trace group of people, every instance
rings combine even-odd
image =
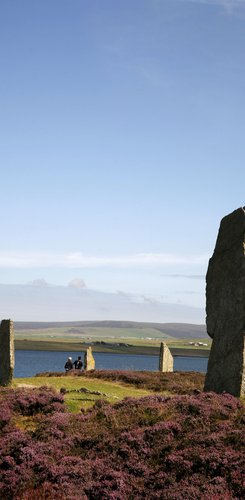
[[[74,367],[77,370],[81,370],[83,367],[83,363],[81,359],[81,356],[77,356],[79,357],[73,362],[72,361],[72,357],[68,357],[67,361],[66,362],[64,367],[66,372],[67,371],[72,370]]]

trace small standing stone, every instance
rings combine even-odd
[[[210,259],[206,278],[206,294],[207,332],[213,340],[208,365],[204,390],[220,393],[224,391],[238,397],[245,394],[245,347],[244,343],[245,321],[245,215],[244,208],[240,208],[223,218],[221,222],[216,244],[212,258]]]
[[[165,343],[162,342],[160,346],[159,365],[159,371],[162,372],[172,372],[173,370],[173,357],[168,347]]]
[[[92,348],[90,347],[88,347],[85,353],[84,358],[84,370],[87,371],[94,370],[95,368],[95,360],[92,353]]]
[[[14,365],[14,332],[13,321],[9,320],[2,320],[0,327],[0,385],[7,385],[11,383],[13,377]]]

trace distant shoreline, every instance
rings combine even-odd
[[[66,342],[33,341],[29,340],[15,340],[15,350],[51,351],[72,352],[79,352],[84,353],[87,347],[80,343]],[[92,349],[94,353],[98,352],[100,353],[111,354],[142,355],[159,355],[159,348],[154,346],[116,346],[92,345]],[[174,357],[178,357],[182,356],[187,357],[209,357],[210,349],[192,348],[169,348]]]

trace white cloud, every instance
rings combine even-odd
[[[27,253],[19,252],[10,252],[8,253],[0,252],[0,268],[17,268],[21,269],[28,268],[65,268],[69,269],[76,268],[96,268],[103,267],[110,268],[145,267],[150,266],[173,265],[187,265],[206,264],[208,260],[209,256],[205,255],[180,255],[160,253],[141,253],[128,255],[110,256],[101,256],[85,255],[80,252],[70,253],[47,253],[31,252]]]
[[[83,279],[77,278],[76,278],[72,280],[68,283],[68,286],[79,289],[83,289],[86,288],[86,285]]]
[[[53,286],[45,280],[41,278],[40,279],[36,279],[27,283],[29,285],[37,287],[46,287]]]
[[[165,323],[174,322],[193,323],[200,324],[205,322],[205,313],[204,308],[190,306],[177,303],[163,302],[159,302],[145,295],[140,297],[134,296],[129,296],[128,300],[120,294],[106,293],[84,289],[83,293],[78,293],[72,287],[62,286],[37,287],[34,294],[32,287],[27,285],[6,285],[0,284],[0,316],[3,318],[9,317],[14,319],[14,321],[72,321],[115,320],[158,322]]]

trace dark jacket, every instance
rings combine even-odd
[[[67,360],[67,362],[66,362],[64,367],[66,371],[68,371],[72,369],[73,369],[73,364],[71,360]]]
[[[75,369],[82,369],[83,365],[82,361],[80,359],[76,359],[78,360],[75,360],[74,365]]]

